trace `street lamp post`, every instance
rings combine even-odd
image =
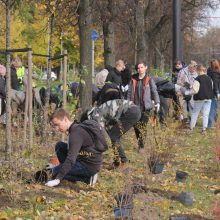
[[[173,0],[173,61],[178,60],[183,60],[183,56],[182,49],[183,51],[182,44],[183,43],[182,40],[181,23],[181,0]]]

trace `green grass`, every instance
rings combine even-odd
[[[214,194],[214,190],[219,188],[219,167],[214,150],[218,142],[219,130],[208,131],[205,136],[200,133],[200,129],[196,129],[194,133],[189,135],[185,130],[178,129],[179,124],[170,122],[170,128],[163,130],[157,127],[156,134],[162,146],[169,143],[172,154],[168,160],[163,173],[158,175],[150,174],[147,163],[147,159],[152,150],[152,147],[157,148],[154,142],[152,128],[150,122],[147,130],[146,147],[145,154],[142,155],[137,152],[137,142],[133,130],[129,131],[123,138],[123,144],[129,159],[131,169],[126,173],[118,171],[110,171],[105,168],[112,163],[112,152],[110,149],[105,155],[105,164],[104,169],[100,172],[98,182],[94,189],[82,183],[62,185],[56,188],[48,188],[43,185],[35,184],[26,184],[25,181],[16,177],[16,172],[21,171],[29,178],[33,177],[33,173],[49,161],[49,155],[53,155],[54,145],[57,139],[49,136],[47,146],[35,143],[36,146],[31,153],[32,159],[29,158],[30,156],[19,150],[13,158],[16,162],[16,169],[12,168],[10,169],[3,165],[1,169],[0,182],[3,189],[0,195],[7,195],[9,192],[12,197],[8,204],[1,204],[0,211],[0,217],[6,215],[10,219],[17,217],[24,219],[48,219],[52,216],[56,219],[74,219],[113,219],[113,209],[116,204],[114,197],[117,193],[127,190],[132,183],[139,183],[143,184],[150,189],[159,189],[163,192],[179,193],[183,192],[193,192],[195,197],[195,201],[192,207],[186,207],[176,201],[174,201],[160,195],[160,200],[144,202],[146,206],[150,206],[161,211],[161,219],[168,219],[171,214],[188,213],[200,215],[211,219],[212,215],[211,204],[215,201],[219,202],[219,196]],[[176,170],[182,170],[188,172],[189,176],[186,183],[176,183],[175,178]],[[166,142],[168,139],[172,139],[172,142]],[[22,201],[20,206],[17,201]],[[135,201],[136,204],[141,201]]]

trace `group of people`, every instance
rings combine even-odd
[[[210,62],[211,66],[207,69],[201,64],[197,65],[196,61],[192,61],[189,65],[185,67],[183,63],[178,60],[175,64],[175,71],[173,76],[173,80],[176,84],[176,96],[174,100],[175,106],[176,116],[179,115],[184,123],[190,123],[190,132],[195,128],[200,111],[202,111],[203,117],[202,133],[205,133],[207,128],[215,128],[215,123],[217,120],[218,108],[218,104],[220,84],[220,66],[219,61],[215,59]]]
[[[159,116],[161,125],[165,125],[165,122],[169,108],[169,100],[172,99],[174,114],[175,119],[180,119],[185,124],[190,123],[190,131],[195,127],[199,113],[202,109],[203,115],[203,122],[202,133],[209,127],[213,127],[217,116],[217,106],[219,94],[220,78],[220,67],[217,60],[212,60],[208,72],[205,67],[192,60],[187,67],[182,61],[177,61],[174,66],[174,70],[172,80],[152,76],[147,72],[148,67],[145,62],[140,62],[136,64],[135,69],[137,73],[133,75],[128,71],[125,75],[126,65],[122,60],[118,60],[114,68],[109,66],[97,74],[95,82],[99,90],[94,101],[93,106],[82,114],[79,122],[72,122],[64,109],[57,109],[51,119],[52,125],[62,132],[69,131],[68,145],[60,142],[56,145],[56,150],[60,165],[53,170],[53,179],[46,183],[47,186],[55,186],[59,184],[62,179],[74,180],[79,180],[89,182],[90,177],[95,175],[100,170],[102,163],[102,151],[97,151],[94,135],[88,127],[88,121],[98,128],[93,130],[99,130],[101,135],[101,145],[106,146],[104,139],[103,129],[107,132],[111,140],[114,151],[113,168],[121,167],[126,167],[128,160],[121,142],[121,136],[133,127],[137,138],[139,152],[143,154],[144,144],[144,133],[142,128],[145,127],[153,113]],[[98,166],[94,166],[95,161]],[[108,148],[102,147],[106,150]]]
[[[19,57],[16,57],[16,58],[12,60],[10,72],[11,74],[11,88],[10,92],[12,103],[11,102],[12,109],[12,113],[16,113],[14,112],[17,111],[18,104],[19,105],[24,102],[25,96],[24,92],[22,92],[23,86],[22,80],[25,75],[25,69],[22,65],[22,63]],[[4,126],[6,123],[6,115],[5,111],[6,107],[6,68],[4,65],[0,65],[0,121]]]
[[[188,66],[179,60],[175,62],[171,80],[156,76],[151,76],[146,63],[141,61],[135,65],[136,73],[132,75],[130,66],[125,64],[123,60],[119,60],[115,63],[115,67],[108,66],[96,75],[95,83],[98,91],[93,100],[93,106],[83,113],[78,121],[72,121],[69,115],[63,108],[57,108],[51,117],[51,125],[56,129],[64,133],[68,132],[68,143],[58,142],[55,147],[55,150],[60,163],[57,167],[50,167],[52,174],[52,179],[45,184],[48,186],[56,186],[64,179],[75,181],[79,180],[89,183],[91,178],[95,176],[101,169],[103,157],[102,154],[108,147],[105,138],[104,129],[110,138],[114,152],[112,168],[126,168],[128,164],[128,160],[121,141],[121,136],[133,127],[137,138],[138,150],[142,155],[144,151],[145,139],[144,129],[151,117],[158,117],[161,127],[167,126],[166,121],[170,105],[170,100],[172,100],[174,114],[174,118],[182,121],[183,124],[190,124],[189,131],[192,131],[196,125],[199,113],[202,109],[203,115],[203,122],[202,131],[204,134],[207,128],[214,128],[217,116],[218,100],[220,96],[220,66],[218,60],[212,60],[208,70],[202,65],[192,60]],[[0,66],[0,87],[5,74],[5,69]],[[5,97],[5,93],[0,89],[0,95]]]

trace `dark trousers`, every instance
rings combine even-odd
[[[162,96],[160,96],[160,105],[159,118],[161,125],[165,125],[168,112],[169,109],[168,98],[166,98]]]
[[[138,141],[139,150],[141,148],[144,148],[144,132],[145,134],[147,124],[149,120],[150,111],[145,111],[141,113],[141,117],[140,119],[134,126],[135,133]]]
[[[180,111],[181,108],[180,104],[179,99],[176,94],[175,96],[174,94],[173,99],[173,106],[174,114],[173,115],[175,119],[179,120],[181,114]]]
[[[132,107],[128,109],[125,113],[123,113],[119,119],[119,122],[112,127],[107,131],[112,142],[112,144],[114,152],[115,157],[114,160],[115,163],[119,163],[119,157],[121,161],[122,162],[127,162],[127,158],[125,154],[124,150],[121,143],[121,136],[124,134],[132,127],[137,123],[141,116],[141,114],[140,110],[138,106],[132,106]]]
[[[212,100],[211,105],[209,116],[208,123],[208,127],[213,127],[216,121],[217,121],[218,105],[218,101],[216,97],[215,96]]]
[[[78,161],[76,160],[75,164],[71,167],[71,169],[66,175],[64,178],[65,179],[73,182],[78,181],[89,183],[90,179],[90,177],[94,175],[95,173],[89,170]],[[64,162],[66,159],[68,152],[68,148],[67,143],[65,143],[60,141],[56,143],[55,150],[57,155],[58,161],[59,159],[60,164],[54,168],[52,169],[53,177],[54,180],[62,167]]]

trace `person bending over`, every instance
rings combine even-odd
[[[113,167],[116,168],[120,166],[121,169],[125,169],[127,165],[125,164],[128,160],[121,144],[121,136],[127,132],[130,128],[140,120],[141,115],[140,108],[134,104],[130,101],[121,99],[113,99],[115,100],[110,100],[97,107],[95,107],[83,113],[80,120],[82,122],[87,119],[95,120],[105,128],[111,140],[114,153],[114,158]]]

